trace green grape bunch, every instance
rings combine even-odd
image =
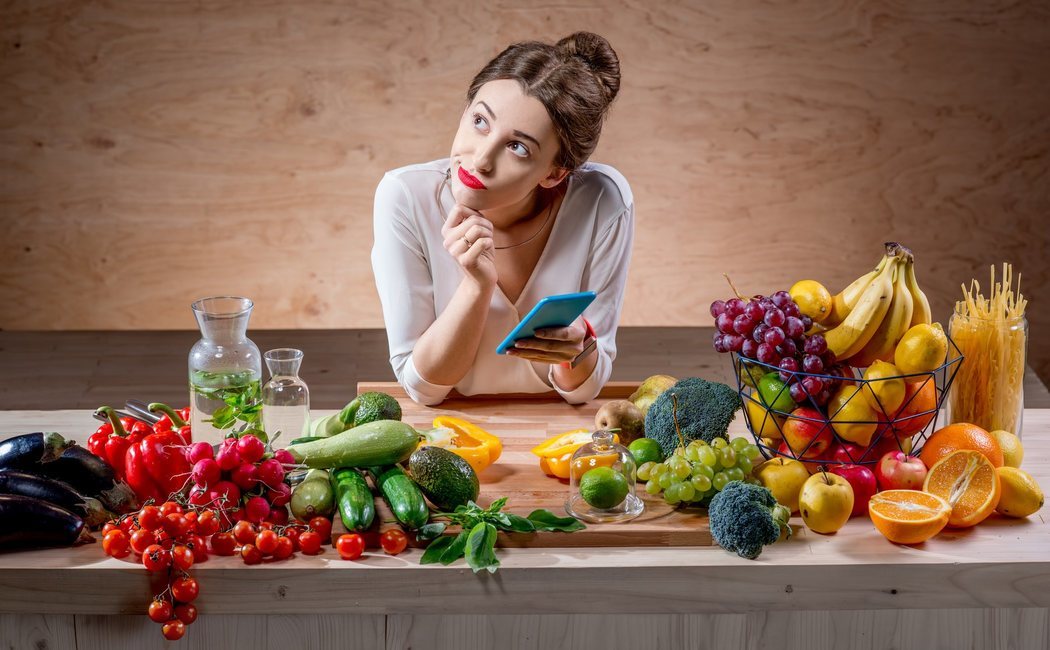
[[[755,461],[760,455],[759,448],[745,438],[736,438],[731,443],[722,438],[716,438],[709,444],[702,440],[693,440],[686,445],[677,447],[671,457],[660,463],[646,461],[637,470],[638,479],[645,482],[645,492],[654,497],[662,492],[666,503],[673,506],[685,505],[704,506],[731,481],[742,480],[750,476]]]

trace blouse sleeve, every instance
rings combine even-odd
[[[586,316],[596,332],[598,360],[590,376],[578,387],[571,391],[562,390],[554,380],[554,369],[551,365],[548,377],[549,382],[560,395],[570,404],[578,404],[594,399],[610,378],[617,350],[615,339],[621,313],[634,235],[634,206],[631,202],[618,218],[599,236],[591,253],[591,261],[583,285],[585,289],[596,292],[596,298],[586,312]]]
[[[371,256],[374,277],[382,308],[389,346],[390,364],[399,383],[413,400],[424,405],[433,405],[443,401],[453,387],[429,383],[418,374],[412,359],[412,353],[417,341],[436,319],[432,274],[420,234],[412,220],[413,202],[401,180],[387,173],[377,187],[374,205],[374,243]]]

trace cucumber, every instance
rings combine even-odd
[[[417,485],[404,472],[398,465],[393,466],[369,468],[369,470],[377,487],[392,511],[399,523],[410,529],[417,529],[426,524],[429,518],[429,511],[422,493]]]
[[[365,478],[356,468],[339,468],[331,472],[331,484],[334,491],[335,501],[344,525],[348,530],[359,531],[367,530],[372,525],[375,514],[374,498]]]
[[[328,473],[321,470],[310,470],[305,479],[292,490],[289,506],[294,517],[302,521],[307,521],[311,518],[317,516],[331,517],[334,512],[334,496]]]
[[[407,459],[418,444],[420,437],[415,429],[400,421],[382,420],[364,424],[324,439],[291,445],[287,448],[296,462],[314,468],[370,467],[391,465]]]

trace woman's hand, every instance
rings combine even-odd
[[[450,212],[442,228],[445,249],[453,256],[468,276],[484,288],[494,287],[498,279],[494,255],[493,224],[479,212],[461,204],[456,204]]]
[[[512,356],[526,359],[530,361],[546,363],[554,365],[572,360],[583,351],[586,329],[581,317],[568,326],[536,329],[535,337],[526,338],[516,341],[514,347],[508,349],[507,353]]]

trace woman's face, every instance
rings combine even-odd
[[[518,82],[513,80],[496,80],[484,84],[463,113],[451,150],[451,188],[457,202],[480,211],[508,207],[522,203],[538,186],[555,187],[568,172],[555,166],[554,160],[559,151],[559,142],[551,119],[541,101],[525,95]]]

